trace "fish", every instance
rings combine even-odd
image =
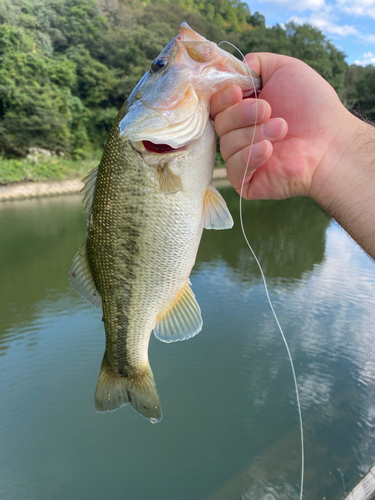
[[[100,164],[86,176],[82,190],[84,209],[88,214],[86,239],[74,257],[69,273],[70,284],[89,302],[102,310],[106,339],[106,345],[95,394],[95,407],[100,412],[113,411],[129,402],[140,415],[154,424],[162,419],[161,403],[148,358],[148,346],[152,331],[159,340],[167,343],[192,338],[201,331],[203,322],[200,308],[191,287],[189,277],[194,264],[203,229],[230,229],[233,225],[233,219],[222,196],[211,183],[215,159],[216,138],[213,123],[210,117],[210,98],[217,91],[233,83],[239,85],[247,95],[261,87],[260,77],[238,59],[182,23],[179,34],[164,48],[122,106],[109,133]]]

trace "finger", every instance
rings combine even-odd
[[[255,122],[260,123],[269,119],[271,112],[271,108],[267,101],[260,99],[245,99],[240,102],[218,114],[215,121],[215,129],[219,136],[221,137],[230,131],[254,125]]]
[[[278,54],[269,53],[265,52],[258,52],[256,53],[250,53],[245,56],[246,63],[261,77],[262,81],[262,86],[263,88],[268,81],[277,70],[283,67],[294,63],[295,59],[291,57]]]
[[[244,177],[246,174],[245,184],[249,182],[253,172],[259,167],[266,163],[272,155],[273,150],[273,146],[271,142],[266,140],[263,140],[251,146],[249,146],[238,152],[228,159],[227,164],[227,175],[229,180],[236,190],[240,189],[242,185]]]
[[[246,55],[245,56],[245,60],[244,62],[260,76],[261,68],[260,60],[259,56],[255,53],[250,53]]]
[[[215,119],[216,115],[224,110],[229,107],[241,101],[243,97],[242,91],[239,86],[235,85],[231,85],[218,92],[212,96],[210,106],[210,114],[212,119]]]
[[[226,161],[232,156],[246,147],[252,144],[264,140],[268,140],[271,142],[275,142],[284,138],[287,132],[287,124],[283,118],[274,118],[257,126],[254,131],[254,126],[244,128],[231,131],[223,135],[220,142],[220,149],[222,157]]]

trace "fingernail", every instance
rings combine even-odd
[[[249,122],[254,123],[256,119],[258,123],[263,119],[265,110],[263,106],[257,106],[257,102],[253,102],[252,104],[249,104],[246,110],[246,118],[247,118]]]
[[[223,92],[222,96],[222,100],[224,104],[231,104],[235,102],[235,91],[233,88],[229,87]]]
[[[282,120],[276,119],[268,121],[265,125],[264,124],[263,131],[264,137],[268,139],[273,140],[277,139],[284,133],[285,129],[285,122]]]

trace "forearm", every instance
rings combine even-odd
[[[324,168],[318,168],[312,191],[312,196],[353,238],[371,257],[375,259],[375,128],[351,115],[343,123],[345,134],[340,129],[340,134],[332,147],[332,151],[326,156]]]

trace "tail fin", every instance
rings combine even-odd
[[[115,371],[103,362],[101,368],[95,394],[95,405],[97,410],[101,412],[113,411],[122,406],[131,403],[135,410],[141,415],[153,423],[159,422],[162,418],[161,406],[153,375],[150,367],[139,377],[125,377]]]

